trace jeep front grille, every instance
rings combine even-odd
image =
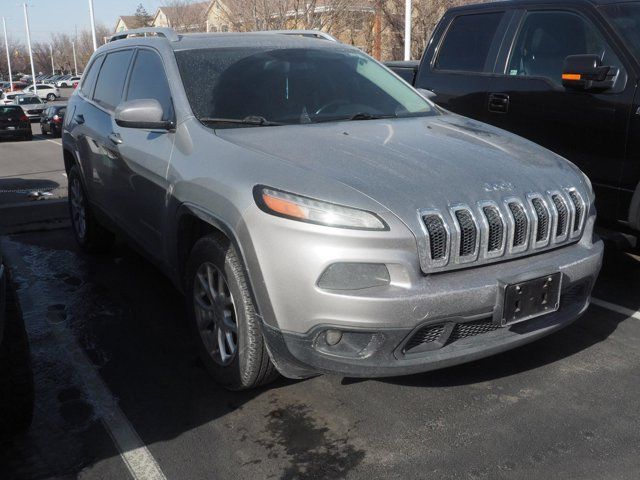
[[[459,254],[460,257],[466,257],[474,254],[476,249],[477,229],[474,221],[469,211],[460,209],[455,211],[455,215],[459,226],[460,231]]]
[[[482,209],[488,224],[488,240],[487,251],[490,252],[502,251],[504,230],[504,224],[497,208],[498,207],[486,206]]]
[[[427,215],[423,218],[427,230],[430,246],[430,254],[432,260],[442,260],[446,258],[447,250],[448,236],[442,218],[437,215]]]
[[[474,205],[453,204],[446,211],[430,210],[421,213],[426,235],[426,248],[421,249],[421,266],[426,273],[472,266],[468,264],[484,264],[534,253],[574,241],[582,235],[589,206],[582,195],[574,188],[565,189],[543,193],[529,193],[525,200],[517,197],[508,197],[501,204],[491,201],[481,201]]]
[[[519,247],[524,246],[527,239],[528,224],[528,220],[523,207],[521,204],[514,202],[509,202],[509,208],[514,221],[513,247]]]
[[[556,236],[559,237],[566,235],[567,231],[566,232],[568,221],[568,209],[564,200],[559,194],[554,194],[552,197],[555,207],[557,215],[557,221]]]

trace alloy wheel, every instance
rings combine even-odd
[[[194,308],[198,331],[206,350],[216,363],[225,366],[233,362],[237,353],[238,345],[238,330],[235,303],[225,278],[220,269],[210,262],[205,262],[198,269],[195,277],[193,293]]]

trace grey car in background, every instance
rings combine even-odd
[[[179,35],[165,28],[120,33],[95,52],[80,85],[69,101],[63,129],[63,152],[69,179],[69,203],[76,240],[87,251],[105,251],[118,231],[166,273],[187,297],[188,315],[201,357],[216,380],[231,390],[267,384],[280,373],[293,379],[326,372],[365,377],[402,375],[444,367],[488,356],[541,338],[576,320],[586,309],[602,260],[603,243],[594,237],[594,195],[588,179],[573,164],[547,150],[507,132],[439,109],[389,70],[357,49],[328,39],[270,33]]]

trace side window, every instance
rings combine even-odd
[[[602,59],[604,64],[621,68],[622,64],[593,24],[581,16],[572,12],[555,11],[551,12],[534,12],[527,15],[521,27],[512,52],[508,67],[507,74],[511,76],[529,76],[546,77],[558,85],[562,84],[562,69],[565,58],[570,55],[583,54],[596,54]]]
[[[126,77],[132,54],[132,50],[123,50],[107,54],[99,73],[94,94],[94,101],[100,105],[107,109],[114,109],[121,102]]]
[[[489,51],[504,13],[500,12],[482,14],[464,15],[455,18],[447,31],[439,52],[435,67],[440,70],[446,70],[470,72],[485,72],[490,70],[485,67]]]
[[[136,56],[129,83],[127,96],[127,100],[146,99],[156,99],[162,105],[164,116],[163,120],[167,121],[173,119],[173,106],[171,97],[171,93],[161,58],[151,50],[140,49]]]
[[[105,56],[99,56],[93,61],[84,77],[81,87],[81,91],[84,96],[91,98],[97,77],[99,71]]]

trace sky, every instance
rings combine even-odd
[[[31,0],[27,2],[32,41],[46,41],[50,38],[50,34],[66,32],[73,35],[75,30],[90,29],[89,6],[89,0]],[[103,24],[110,29],[114,29],[118,15],[129,15],[134,13],[138,4],[142,3],[149,14],[153,15],[158,7],[163,4],[162,0],[93,0],[96,24]],[[18,0],[0,0],[0,16],[6,17],[8,36],[26,42],[26,34],[23,9],[22,3]]]

